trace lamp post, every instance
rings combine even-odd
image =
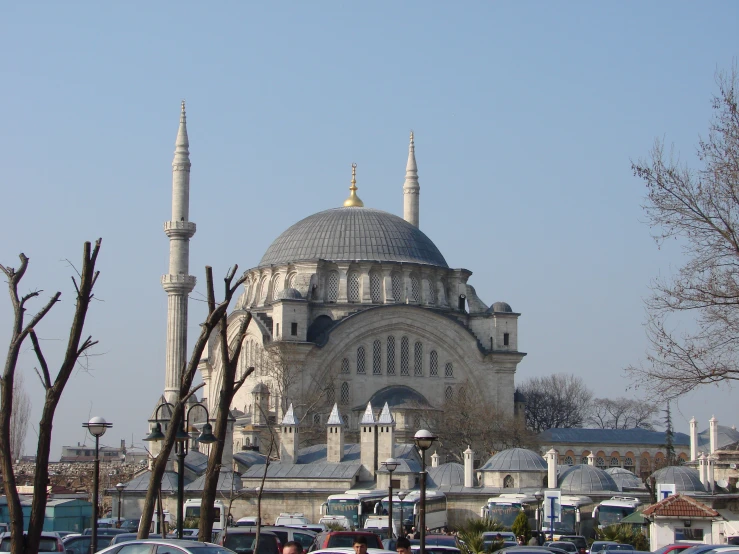
[[[107,428],[112,427],[112,423],[108,423],[101,417],[96,416],[90,419],[87,423],[83,423],[82,426],[87,428],[91,435],[95,437],[95,453],[94,464],[93,487],[93,517],[90,548],[91,554],[94,554],[97,550],[97,524],[99,504],[99,438],[106,432]]]
[[[122,527],[121,526],[121,517],[122,497],[122,493],[126,486],[125,484],[119,482],[115,487],[118,492],[118,528]]]
[[[419,430],[414,437],[414,441],[416,446],[420,451],[422,463],[421,480],[421,499],[419,513],[420,536],[419,551],[420,554],[425,554],[425,542],[426,526],[425,515],[426,493],[426,470],[425,453],[438,438],[427,430]]]
[[[178,460],[177,523],[177,539],[183,539],[183,533],[184,480],[184,460],[187,454],[188,447],[189,435],[186,430],[189,426],[189,419],[192,409],[199,407],[206,411],[206,422],[203,426],[197,441],[204,444],[208,444],[218,441],[212,432],[212,426],[208,422],[209,414],[206,406],[199,402],[191,404],[187,409],[175,436],[175,452]],[[165,437],[161,430],[161,426],[158,420],[148,436],[143,439],[145,441],[157,441],[161,440]],[[160,408],[168,403],[161,403],[155,413],[155,421]]]
[[[400,536],[404,538],[406,534],[405,532],[405,528],[403,508],[403,502],[408,493],[404,493],[406,492],[399,491],[397,495],[399,497],[400,505],[400,524],[401,522],[400,531]]]
[[[388,538],[393,539],[393,515],[392,511],[393,505],[393,494],[392,473],[396,470],[399,465],[399,462],[393,458],[389,458],[380,464],[385,467],[389,474],[389,486],[388,519]]]
[[[537,501],[537,516],[536,520],[537,530],[537,540],[538,544],[542,544],[540,539],[542,524],[541,526],[543,513],[542,512],[542,501],[544,496],[541,490],[537,490],[534,495]]]

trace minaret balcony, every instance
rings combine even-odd
[[[161,279],[161,284],[167,293],[183,293],[183,294],[191,292],[194,288],[196,284],[196,277],[194,276],[181,274],[177,275],[167,274],[169,275],[163,275]]]
[[[171,238],[190,238],[196,233],[196,225],[194,222],[186,221],[168,221],[164,223],[164,230],[166,235]]]

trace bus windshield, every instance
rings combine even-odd
[[[635,512],[635,507],[625,507],[602,505],[598,509],[598,524],[603,527],[619,523],[625,517]]]
[[[408,521],[412,521],[413,519],[415,503],[406,501],[395,501],[392,503],[393,513],[393,521],[400,521],[402,511],[403,520]],[[388,501],[382,500],[383,514],[387,514],[389,507]]]
[[[193,518],[195,519],[199,519],[201,514],[201,506],[187,506],[185,509],[185,519]],[[220,520],[221,515],[219,507],[215,507],[213,521],[217,524]]]
[[[490,502],[488,505],[488,519],[496,521],[505,527],[510,528],[518,515],[521,512],[522,508],[520,504],[503,503],[496,503]]]
[[[348,520],[350,524],[356,528],[360,528],[358,514],[359,501],[356,499],[329,499],[327,505],[327,515],[336,516],[344,516]]]

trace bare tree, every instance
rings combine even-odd
[[[544,377],[534,377],[523,382],[518,390],[524,395],[526,404],[525,409],[527,427],[537,433],[553,428],[582,427],[588,416],[592,399],[592,394],[581,378],[570,374],[556,374]]]
[[[670,151],[666,154],[664,142],[657,140],[648,158],[632,164],[633,172],[647,185],[647,197],[644,208],[658,244],[671,237],[681,240],[687,261],[671,278],[654,280],[651,295],[647,302],[647,335],[651,345],[645,363],[626,370],[636,384],[665,399],[676,397],[702,385],[730,382],[739,379],[739,253],[739,114],[737,110],[737,71],[735,65],[730,72],[717,73],[718,92],[713,99],[714,114],[707,139],[700,139],[697,149],[698,167],[690,168]],[[679,329],[676,319],[681,314],[692,314],[697,325],[695,331]]]
[[[61,297],[61,292],[56,292],[51,298],[29,321],[25,319],[28,301],[40,295],[41,291],[34,291],[21,296],[18,292],[19,285],[27,269],[29,260],[24,254],[20,254],[21,266],[17,269],[0,265],[0,269],[7,278],[14,319],[5,367],[0,382],[0,467],[4,480],[4,488],[8,503],[11,537],[11,553],[38,552],[41,533],[43,528],[47,498],[48,466],[54,414],[66,384],[78,362],[96,342],[89,337],[83,340],[82,335],[88,309],[93,296],[93,289],[99,275],[95,268],[101,242],[98,238],[93,249],[91,242],[85,242],[81,271],[76,278],[72,278],[76,292],[76,303],[64,357],[54,378],[42,351],[35,328]],[[34,478],[34,491],[27,540],[23,540],[23,516],[12,465],[11,427],[17,363],[21,345],[30,336],[40,367],[37,371],[45,393],[45,399],[39,426],[36,457],[37,463]]]
[[[224,280],[224,299],[218,304],[210,300],[215,298],[211,268],[206,266],[206,286],[208,302],[208,314],[205,320],[201,325],[201,332],[194,345],[191,356],[183,370],[177,398],[171,410],[171,423],[168,427],[159,455],[155,458],[152,467],[149,484],[142,511],[142,521],[151,522],[154,511],[157,492],[160,488],[162,479],[173,447],[175,443],[177,431],[181,428],[184,420],[186,402],[197,389],[192,390],[192,384],[199,363],[212,331],[219,325],[226,314],[231,301],[236,291],[245,281],[245,274],[234,282],[234,277],[238,266],[234,266],[228,273]],[[149,525],[140,525],[138,534],[138,538],[147,538],[149,533]]]
[[[655,423],[654,419],[659,410],[653,403],[644,400],[627,398],[622,398],[613,399],[603,398],[593,400],[590,414],[587,420],[587,424],[604,429],[629,429],[638,427],[654,431]]]
[[[31,405],[30,398],[25,390],[24,383],[24,377],[22,373],[18,373],[15,377],[13,388],[13,410],[11,416],[10,447],[12,459],[17,460],[23,456],[23,451],[26,438],[31,410]]]

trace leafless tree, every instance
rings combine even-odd
[[[31,411],[31,405],[30,398],[25,390],[24,383],[24,377],[22,373],[17,373],[14,380],[13,401],[13,410],[11,416],[10,447],[12,459],[17,460],[22,457]]]
[[[634,174],[645,182],[648,191],[644,208],[658,244],[672,237],[680,240],[687,260],[672,277],[653,281],[651,295],[647,301],[647,334],[650,344],[645,363],[626,369],[635,384],[664,399],[674,398],[702,385],[728,383],[739,379],[739,235],[739,114],[737,110],[737,71],[735,65],[730,72],[717,72],[718,91],[712,102],[714,113],[707,139],[699,140],[697,148],[698,165],[692,169],[671,151],[666,153],[664,142],[657,140],[648,158],[631,164]],[[696,324],[695,330],[682,328],[683,314],[691,315]]]
[[[545,377],[534,377],[523,382],[518,390],[524,395],[526,404],[525,409],[527,427],[537,433],[552,428],[582,427],[587,419],[591,405],[592,393],[581,378],[570,374],[555,374]]]
[[[14,317],[11,337],[4,369],[0,382],[0,471],[3,476],[10,520],[11,542],[11,553],[38,552],[41,533],[43,528],[47,498],[48,468],[54,414],[68,380],[81,357],[86,355],[88,350],[98,342],[88,337],[83,340],[82,335],[88,309],[93,297],[93,289],[99,275],[95,268],[101,242],[98,238],[93,249],[91,242],[85,242],[81,270],[76,278],[72,278],[76,292],[76,305],[70,329],[65,353],[54,378],[44,356],[35,329],[61,296],[61,292],[56,292],[36,314],[26,321],[27,301],[39,296],[42,291],[37,290],[20,296],[18,292],[19,285],[28,267],[29,258],[20,253],[20,265],[18,269],[0,265],[0,269],[7,278]],[[24,522],[12,464],[11,419],[14,411],[13,396],[15,390],[16,368],[21,346],[29,336],[40,367],[37,371],[44,389],[45,399],[39,424],[36,457],[37,464],[34,479],[34,491],[27,540],[23,540]]]
[[[593,400],[590,414],[587,420],[587,424],[604,429],[629,429],[638,427],[651,430],[655,427],[654,419],[659,410],[653,403],[644,400],[627,398],[621,398],[612,399],[602,398]]]
[[[151,521],[154,512],[157,492],[160,488],[162,479],[172,450],[176,440],[176,433],[182,426],[184,419],[186,402],[197,389],[193,389],[192,385],[199,363],[212,331],[219,325],[226,314],[231,301],[236,291],[245,281],[245,274],[234,281],[234,277],[238,266],[234,266],[228,273],[224,280],[224,299],[219,303],[215,304],[215,294],[211,269],[206,266],[206,286],[208,302],[208,314],[205,320],[201,325],[201,332],[194,345],[191,356],[183,370],[177,397],[171,410],[171,423],[168,427],[159,455],[153,461],[149,484],[142,511],[142,521]],[[138,538],[147,538],[149,533],[149,525],[140,525],[138,534]]]

